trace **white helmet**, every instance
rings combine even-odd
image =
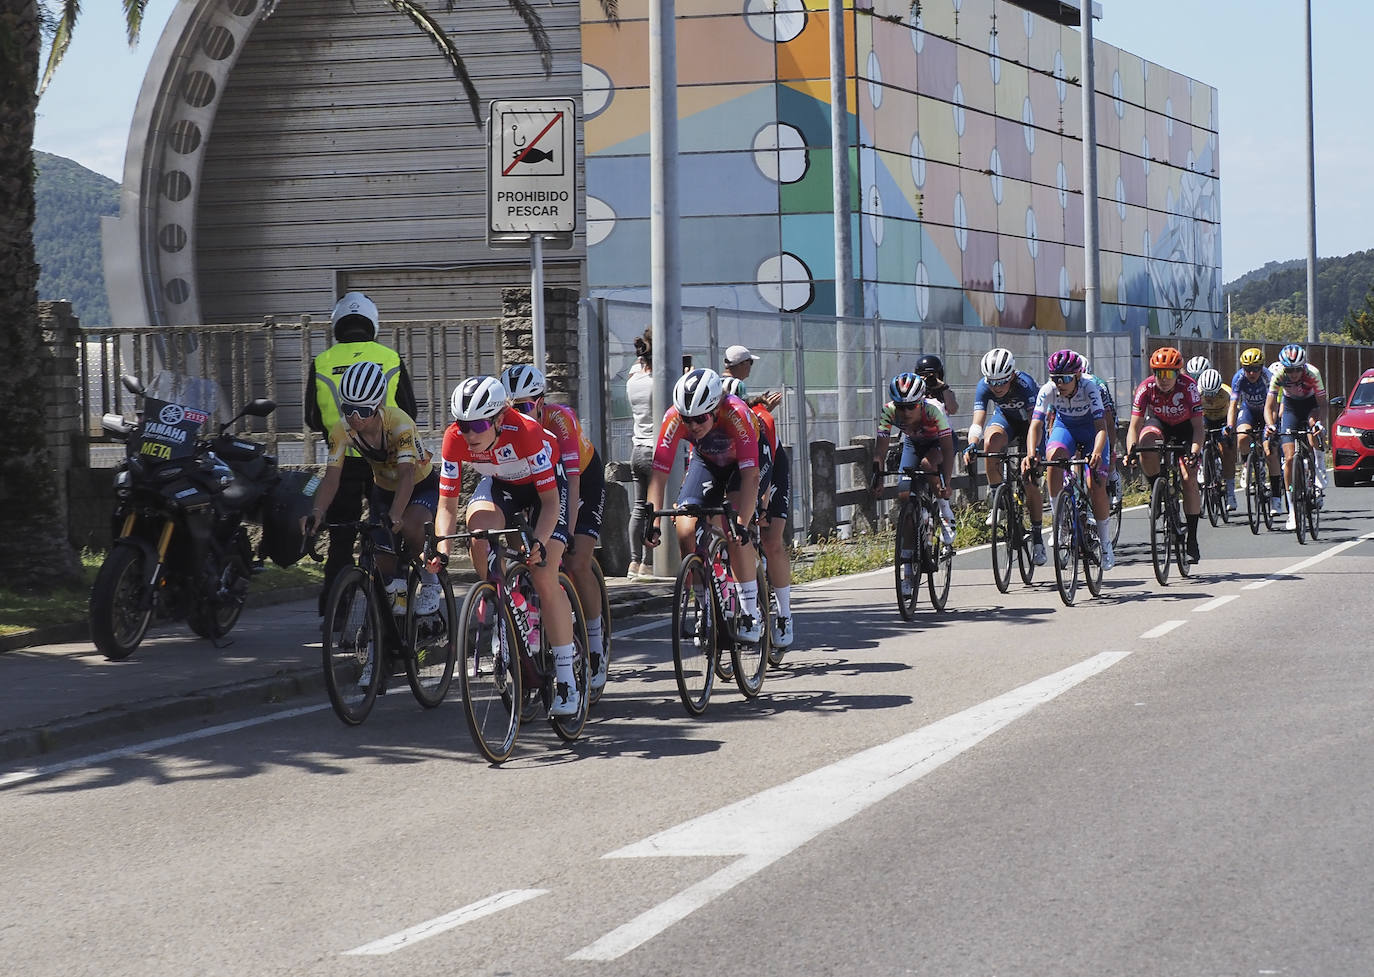
[[[1212,364],[1206,356],[1200,355],[1196,355],[1188,360],[1186,364],[1185,371],[1188,375],[1196,379],[1200,378],[1202,373],[1212,368]]]
[[[340,342],[339,327],[342,321],[347,328],[354,325],[364,325],[371,330],[367,341],[375,340],[378,333],[379,314],[375,303],[362,293],[354,291],[346,294],[338,300],[331,314],[331,330],[335,340]]]
[[[986,381],[990,384],[994,384],[1009,381],[1016,375],[1015,357],[1009,349],[1001,348],[994,348],[983,356],[980,366],[981,373]]]
[[[722,390],[724,395],[732,395],[741,398],[746,397],[746,389],[744,381],[739,378],[731,376],[726,376],[721,378]]]
[[[467,421],[488,419],[496,416],[506,404],[509,398],[506,390],[500,380],[492,376],[474,376],[461,381],[454,390],[451,399],[451,412],[456,420]]]
[[[1219,392],[1223,385],[1223,379],[1221,373],[1212,367],[1201,373],[1197,378],[1198,385],[1202,394],[1208,396],[1213,396]]]
[[[511,400],[518,402],[530,401],[544,395],[546,387],[546,381],[542,372],[532,365],[511,365],[502,374],[501,379]]]
[[[376,362],[364,360],[350,365],[342,376],[339,389],[341,407],[354,406],[376,409],[386,397],[387,381],[383,368]]]
[[[722,398],[722,385],[720,376],[713,370],[706,368],[696,368],[683,375],[675,384],[673,392],[673,404],[681,415],[688,417],[709,413],[715,410]]]

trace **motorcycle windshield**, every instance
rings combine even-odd
[[[205,378],[186,376],[169,371],[160,372],[147,388],[144,397],[142,419],[136,453],[150,461],[171,461],[191,456],[195,453],[196,439],[202,427],[216,414],[219,403],[218,385],[213,381]]]

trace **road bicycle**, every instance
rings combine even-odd
[[[772,621],[768,619],[774,603],[767,579],[767,562],[759,543],[756,523],[749,527],[750,542],[757,554],[758,609],[765,619],[760,622],[760,639],[756,642],[739,641],[738,635],[746,617],[730,565],[726,533],[713,520],[720,515],[733,525],[737,516],[728,501],[719,506],[685,505],[650,512],[650,518],[695,518],[694,548],[683,557],[674,585],[672,635],[675,678],[682,703],[689,715],[701,715],[708,706],[717,675],[726,681],[732,675],[742,695],[752,700],[760,694],[771,655]],[[730,666],[721,664],[727,647],[730,653]]]
[[[608,671],[611,658],[612,644],[611,610],[608,591],[603,571],[597,558],[593,555],[590,565],[597,587],[600,604],[600,613],[602,624],[602,634],[599,647],[589,647],[589,670],[593,675],[601,668],[603,660]],[[591,688],[589,705],[595,705],[601,697],[605,688],[604,684],[598,688]],[[585,542],[581,545],[590,545]]]
[[[479,579],[468,591],[459,620],[459,676],[465,719],[477,750],[490,762],[498,765],[510,757],[523,724],[535,720],[542,707],[554,732],[567,743],[577,740],[584,727],[590,702],[586,627],[581,606],[571,579],[560,571],[558,579],[572,613],[574,654],[573,669],[579,700],[578,711],[570,717],[549,714],[556,690],[555,667],[530,567],[519,558],[528,551],[531,534],[527,523],[520,519],[515,527],[498,530],[476,530],[435,537],[432,526],[427,526],[427,552],[435,556],[434,544],[444,540],[484,540],[488,545],[485,578]]]
[[[1176,442],[1168,442],[1162,445],[1136,446],[1133,453],[1153,452],[1160,456],[1160,477],[1155,480],[1150,496],[1150,534],[1151,556],[1155,577],[1161,586],[1167,586],[1171,562],[1177,564],[1180,575],[1186,578],[1190,576],[1191,567],[1186,544],[1186,521],[1183,509],[1182,475],[1179,462],[1188,457],[1187,450],[1189,446]]]
[[[452,680],[457,654],[456,631],[457,606],[447,573],[437,574],[442,595],[438,610],[430,614],[417,613],[418,593],[423,581],[420,558],[406,553],[404,538],[393,534],[391,528],[373,519],[317,525],[306,539],[307,552],[316,563],[324,559],[315,549],[319,528],[350,530],[359,535],[360,547],[356,564],[342,570],[334,579],[325,603],[322,631],[322,654],[326,688],[335,713],[347,725],[358,725],[365,720],[397,664],[402,666],[415,699],[426,708],[435,708],[444,700]],[[394,601],[386,588],[392,577],[378,567],[378,554],[394,554],[398,571],[406,580],[406,591]]]
[[[894,576],[898,609],[905,621],[913,621],[922,575],[926,578],[928,595],[934,610],[943,612],[947,603],[952,574],[952,563],[955,552],[953,545],[943,542],[941,531],[942,523],[938,496],[930,487],[928,473],[918,468],[907,468],[900,473],[911,480],[911,491],[898,508],[895,524]]]
[[[1223,471],[1222,450],[1223,434],[1220,428],[1207,429],[1200,469],[1202,503],[1210,524],[1215,527],[1222,523],[1229,524],[1230,514],[1227,508],[1227,499]]]
[[[1106,487],[1109,505],[1109,524],[1111,528],[1111,542],[1114,547],[1118,543],[1122,524],[1125,484],[1125,473],[1117,468],[1113,462],[1113,469],[1109,477]]]
[[[1057,590],[1065,606],[1072,606],[1076,596],[1080,564],[1084,581],[1092,597],[1100,596],[1103,574],[1101,541],[1092,509],[1086,478],[1088,460],[1083,458],[1048,459],[1038,463],[1045,467],[1058,467],[1064,470],[1064,485],[1055,502],[1052,513],[1052,541]]]
[[[1025,585],[1031,584],[1035,568],[1033,560],[1033,541],[1026,501],[1025,482],[1019,465],[1024,456],[1020,451],[979,451],[975,449],[970,453],[972,458],[981,457],[997,459],[1002,470],[1002,481],[993,488],[989,503],[991,515],[991,558],[995,584],[1001,593],[1007,593],[1010,585],[1012,568],[1014,562]]]
[[[1258,535],[1261,523],[1269,530],[1273,530],[1273,514],[1271,510],[1271,493],[1268,463],[1264,447],[1265,438],[1261,431],[1252,429],[1244,467],[1246,483],[1246,499],[1247,521],[1253,535]]]
[[[1294,445],[1291,474],[1291,502],[1297,539],[1300,545],[1305,544],[1308,535],[1314,542],[1318,539],[1322,498],[1316,475],[1316,456],[1308,437],[1313,431],[1305,425],[1299,428],[1280,431],[1281,436],[1292,436]]]

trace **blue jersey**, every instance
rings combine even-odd
[[[1263,411],[1273,376],[1266,367],[1255,380],[1250,380],[1242,369],[1237,370],[1231,381],[1231,401],[1240,403],[1254,411]]]
[[[985,379],[980,379],[975,391],[974,412],[981,411],[987,412],[999,409],[1008,420],[1024,424],[1029,422],[1037,396],[1039,386],[1029,374],[1023,371],[1017,371],[1005,393],[1001,397],[994,395]],[[988,401],[992,402],[991,409]]]
[[[1104,411],[1115,414],[1115,410],[1114,401],[1111,395],[1109,387],[1105,380],[1091,373],[1086,373],[1082,375],[1084,380],[1090,380],[1096,383],[1100,390],[1101,398],[1103,403]]]

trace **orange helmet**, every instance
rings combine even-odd
[[[1150,370],[1162,369],[1182,370],[1184,363],[1181,353],[1174,347],[1163,347],[1154,351],[1150,358]]]

